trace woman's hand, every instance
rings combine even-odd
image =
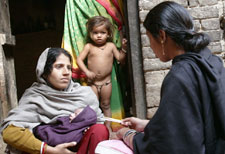
[[[123,140],[123,141],[127,146],[131,148],[132,151],[133,149],[133,139],[136,133],[136,131],[132,129],[130,129],[126,127],[127,128],[121,128],[121,129],[117,131],[117,137],[122,140]]]
[[[115,140],[119,139],[117,136],[117,132],[111,132],[109,138],[109,140]]]
[[[68,149],[70,147],[76,146],[77,143],[75,142],[69,142],[71,143],[66,143],[60,144],[54,147],[48,146],[47,146],[45,150],[45,154],[76,154],[76,152],[73,152]]]
[[[119,139],[123,139],[123,137],[128,130],[131,130],[129,128],[125,127],[120,129],[116,132],[117,139],[118,138]]]
[[[128,127],[132,129],[134,129],[139,132],[145,131],[144,130],[144,129],[149,121],[150,120],[144,120],[134,117],[129,117],[131,118],[127,118],[123,119],[121,124]]]

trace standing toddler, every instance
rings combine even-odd
[[[87,25],[87,38],[89,43],[85,45],[83,50],[77,58],[77,64],[81,70],[85,73],[88,79],[88,84],[93,90],[97,96],[100,101],[100,106],[103,111],[104,115],[108,117],[111,117],[110,101],[112,89],[111,79],[111,75],[113,64],[114,57],[121,63],[125,58],[126,54],[126,44],[127,40],[125,39],[122,40],[122,47],[120,52],[118,50],[114,43],[110,42],[112,40],[113,32],[113,26],[110,21],[106,18],[102,16],[94,16],[88,20]],[[106,126],[107,126],[110,132],[111,132],[110,122],[106,122]],[[87,57],[87,68],[84,61]]]

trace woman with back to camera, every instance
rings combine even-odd
[[[165,1],[159,4],[152,9],[148,14],[144,22],[144,26],[147,30],[147,35],[150,41],[150,45],[155,54],[162,62],[166,62],[172,59],[172,67],[164,80],[161,89],[161,95],[159,108],[153,117],[150,121],[132,117],[123,120],[123,124],[131,128],[121,128],[117,133],[118,138],[122,139],[136,154],[223,154],[225,147],[224,143],[225,135],[225,71],[222,60],[211,53],[207,46],[210,42],[209,37],[202,33],[195,32],[192,18],[184,7],[174,2]]]

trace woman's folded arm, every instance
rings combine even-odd
[[[3,130],[2,134],[4,142],[8,144],[13,147],[14,147],[19,150],[22,151],[34,154],[40,154],[41,144],[42,146],[42,141],[38,140],[29,129],[24,128],[15,126],[13,125],[9,125],[8,127]]]

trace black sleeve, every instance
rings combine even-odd
[[[168,74],[164,80],[161,91],[161,99],[159,107],[156,113],[145,128],[144,133],[140,133],[135,136],[133,141],[134,151],[135,154],[201,154],[205,153],[204,144],[204,129],[202,117],[201,104],[198,96],[198,92],[197,81],[196,81],[193,73],[189,70],[187,71],[182,68],[173,68]]]

